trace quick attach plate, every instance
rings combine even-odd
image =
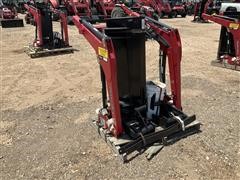
[[[123,162],[127,162],[131,159],[135,157],[136,155],[129,157],[129,155],[136,151],[141,153],[147,149],[145,148],[150,148],[156,145],[155,143],[162,145],[160,146],[164,146],[172,144],[180,139],[181,139],[190,135],[200,132],[200,125],[201,125],[196,119],[195,121],[195,116],[191,116],[193,117],[189,117],[190,123],[185,126],[185,131],[181,131],[181,125],[176,123],[171,129],[169,128],[164,129],[160,127],[160,126],[156,128],[155,132],[149,134],[143,135],[145,136],[141,139],[137,138],[138,139],[131,139],[128,135],[124,134],[118,138],[116,138],[109,133],[108,130],[104,129],[103,128],[98,126],[97,122],[94,119],[92,122],[93,127],[95,128],[101,137],[111,148],[118,156]],[[153,151],[154,154],[149,154],[149,150],[147,153],[147,157],[148,159],[153,158],[151,157],[157,153]],[[147,142],[143,142],[145,137]],[[165,137],[160,138],[161,134]]]
[[[218,67],[220,67],[229,69],[233,70],[240,71],[240,66],[238,65],[231,65],[227,63],[224,63],[223,60],[215,60],[211,62],[211,65]]]

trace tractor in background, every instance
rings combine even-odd
[[[140,14],[142,14],[154,19],[157,20],[160,18],[166,17],[171,18],[176,16],[176,11],[173,11],[170,4],[168,0],[134,0],[130,1],[122,1],[118,4],[123,4],[127,7],[136,12]],[[116,14],[122,14],[119,12],[122,12],[122,9],[118,8],[115,8],[114,11],[116,11],[118,11]],[[119,10],[116,10],[117,9]]]
[[[211,21],[221,25],[221,29],[220,34],[218,50],[217,55],[217,60],[213,61],[212,60],[212,65],[219,66],[236,70],[240,71],[240,50],[239,46],[240,42],[240,3],[222,3],[221,7],[219,11],[219,15],[215,14],[207,13],[206,11],[201,14],[203,20],[207,21]]]
[[[24,26],[23,21],[22,19],[18,18],[18,14],[14,4],[13,1],[3,1],[1,0],[0,3],[0,24],[2,27],[3,28],[18,27],[22,27]]]
[[[182,2],[178,0],[179,1],[173,0],[170,1],[166,0],[138,0],[137,2],[142,5],[147,6],[153,8],[154,12],[155,13],[161,18],[162,18],[166,16],[169,18],[175,18],[179,15],[182,17],[186,17],[187,14],[185,6]]]
[[[171,0],[170,3],[172,10],[172,17],[176,18],[177,16],[186,17],[187,13],[187,9],[185,3],[184,3],[180,0]]]
[[[168,0],[138,0],[137,2],[142,5],[147,6],[153,8],[154,12],[161,18],[165,17],[166,16],[170,18],[172,18],[174,14],[172,14],[172,9]]]
[[[73,48],[69,44],[67,18],[66,14],[62,11],[56,9],[58,6],[58,2],[55,0],[50,0],[48,1],[40,1],[36,2],[36,1],[29,2],[24,5],[28,13],[31,17],[30,20],[33,21],[35,28],[35,37],[32,43],[27,46],[25,52],[32,58],[43,56],[60,54],[65,53],[73,53]],[[54,31],[54,28],[52,18],[52,12],[58,13],[60,18],[60,31]]]
[[[194,13],[194,9],[195,3],[193,2],[184,2],[185,7],[187,15],[190,16],[192,16]]]
[[[228,1],[216,0],[200,0],[199,2],[195,3],[194,12],[194,17],[193,22],[197,22],[204,23],[209,21],[204,20],[202,16],[203,13],[208,14],[221,14],[221,10],[223,5],[225,8],[231,6],[231,4],[232,4],[233,7],[236,7],[237,4],[239,4],[238,0],[235,1],[235,3],[225,3],[225,2],[229,2]]]
[[[86,18],[90,21],[93,22],[102,21],[107,18],[110,18],[111,14],[112,11],[118,1],[114,0],[61,0],[58,7],[59,10],[63,11],[67,14],[67,18],[68,24],[73,24],[72,20],[72,16],[77,15],[77,16]],[[59,19],[59,16],[58,15],[54,13],[53,16],[53,20],[55,20],[55,21]]]
[[[213,0],[202,0],[200,1],[195,4],[194,11],[194,17],[192,22],[194,22],[205,23],[209,21],[206,21],[204,18],[203,20],[202,14],[204,13],[211,14],[211,7],[213,7]]]

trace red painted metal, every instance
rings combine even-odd
[[[116,63],[116,59],[113,44],[111,40],[109,39],[100,39],[96,37],[93,33],[80,22],[80,18],[78,16],[74,16],[73,19],[74,24],[75,24],[79,31],[79,33],[83,35],[88,41],[98,55],[98,61],[104,72],[106,78],[109,101],[110,101],[110,106],[112,117],[114,121],[113,136],[118,137],[123,131],[123,130],[120,111],[119,98],[117,84]],[[100,55],[99,57],[98,48],[100,47],[106,49],[108,52],[108,59],[103,59]],[[96,31],[98,31],[97,28]]]
[[[76,26],[81,34],[86,38],[95,51],[98,56],[98,61],[103,70],[104,74],[106,78],[107,90],[110,103],[110,107],[109,110],[111,113],[114,125],[112,132],[115,137],[117,137],[122,134],[123,130],[121,115],[120,110],[117,80],[116,65],[116,59],[114,47],[111,39],[104,35],[104,38],[100,39],[82,23],[80,17],[74,15],[73,21]],[[169,67],[170,79],[172,97],[173,103],[178,109],[182,109],[181,102],[181,81],[180,66],[182,54],[181,47],[181,42],[179,34],[177,29],[169,28],[170,29],[162,28],[152,23],[146,21],[146,23],[155,33],[164,38],[167,41],[168,45],[167,47],[166,44],[159,42],[161,50],[167,54]],[[122,4],[120,5],[127,14],[131,16],[140,16],[139,14],[131,10]],[[108,58],[106,59],[100,56],[98,52],[99,48],[104,48],[108,53]],[[94,31],[101,32],[97,29],[102,29],[105,27],[102,25],[94,26],[89,23],[89,25],[95,28]],[[107,117],[99,113],[99,117],[107,121]]]
[[[0,18],[5,19],[12,19],[17,18],[18,15],[16,9],[12,7],[0,7]]]
[[[43,45],[42,32],[42,25],[41,14],[40,10],[32,6],[27,5],[29,4],[24,4],[24,6],[29,13],[33,16],[34,20],[34,21],[36,24],[37,29],[37,33],[38,33],[36,38],[33,43],[34,46],[41,46]]]
[[[169,30],[161,29],[153,24],[149,23],[148,24],[155,32],[157,34],[163,37],[168,43],[169,47],[167,47],[159,41],[160,47],[160,49],[166,52],[168,59],[169,70],[170,78],[171,92],[173,100],[173,103],[177,108],[182,109],[181,102],[181,66],[182,50],[181,41],[179,33],[177,29],[173,29]]]
[[[90,7],[90,4],[88,0],[63,0],[62,3],[66,8],[68,16],[78,15],[79,16],[84,16],[91,17],[92,15]]]
[[[129,16],[134,16],[138,17],[141,15],[139,14],[138,13],[133,11],[127,7],[123,4],[118,4],[118,7],[121,7],[125,13]]]
[[[58,8],[59,6],[59,2],[56,0],[49,0],[49,1],[51,4],[53,8]]]
[[[208,0],[204,7],[204,12],[207,12],[208,9],[211,3],[212,5],[213,1],[214,0]]]
[[[219,24],[222,26],[226,27],[228,30],[232,35],[234,40],[234,44],[236,57],[229,56],[227,53],[224,57],[223,55],[223,59],[227,60],[227,63],[231,65],[235,65],[240,66],[240,21],[239,19],[227,18],[225,16],[215,15],[210,15],[203,13],[202,15],[205,20],[209,20]]]
[[[170,14],[172,10],[170,5],[169,2],[161,0],[138,0],[137,2],[140,4],[151,7],[158,13],[158,15],[162,16],[164,14],[168,15]]]
[[[111,13],[115,6],[115,4],[119,1],[115,0],[93,0],[91,5],[90,0],[64,0],[63,2],[66,8],[67,8],[68,14],[70,16],[77,15],[81,17],[84,16],[91,18],[92,18],[93,15],[102,16],[105,18],[106,18],[110,17]],[[92,10],[91,9],[92,7],[96,7],[97,11],[100,14],[93,14]]]
[[[206,1],[201,1],[196,3],[194,7],[194,17],[193,21],[201,21],[202,19],[202,15],[203,13],[207,13],[207,11],[211,3],[212,5],[213,1],[214,0],[204,0]],[[203,8],[201,7],[204,6]],[[203,12],[200,12],[201,11]]]
[[[91,14],[90,5],[89,1],[85,0],[80,0],[82,1],[76,0],[67,0],[70,6],[71,7],[72,7],[74,13],[73,14],[80,16],[81,16],[85,15],[89,17],[93,14]]]
[[[26,4],[24,4],[24,6],[27,10],[33,17],[36,24],[37,32],[37,36],[33,43],[34,46],[39,47],[43,46],[44,44],[43,45],[42,28],[42,16],[40,10],[33,6]],[[67,23],[67,18],[65,13],[55,9],[52,9],[52,11],[59,14],[60,18],[61,29],[63,30],[63,40],[64,44],[68,46],[69,44],[68,30]]]
[[[54,12],[59,14],[60,18],[61,29],[63,29],[64,36],[63,37],[64,44],[68,46],[69,45],[69,41],[68,30],[67,17],[65,13],[57,10],[55,9],[53,10]]]
[[[105,18],[109,17],[110,16],[113,9],[114,9],[115,5],[118,1],[116,0],[95,0],[94,3],[98,11],[101,12],[102,16],[103,14]]]

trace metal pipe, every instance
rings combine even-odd
[[[143,17],[148,21],[152,22],[153,23],[161,26],[168,29],[172,30],[175,28],[172,28],[172,27],[165,24],[161,22],[155,20],[149,17],[145,16]]]
[[[107,98],[106,85],[106,81],[104,72],[100,64],[100,74],[101,78],[102,90],[102,98],[103,108],[107,108]]]
[[[83,19],[80,20],[82,24],[94,34],[99,40],[103,40],[105,36],[104,35],[103,33],[102,33],[98,30],[90,23]]]

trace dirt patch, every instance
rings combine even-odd
[[[19,48],[21,49],[12,50],[13,53],[18,54],[24,53],[25,49],[26,48]]]

